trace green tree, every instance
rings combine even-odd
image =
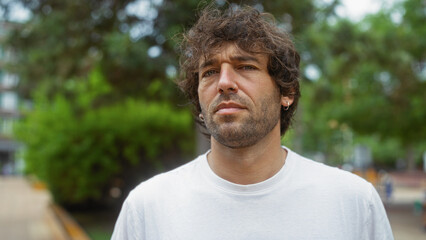
[[[20,90],[23,96],[31,97],[31,91],[47,82],[48,93],[60,91],[64,82],[75,76],[85,77],[94,65],[100,63],[107,79],[118,96],[138,96],[146,94],[145,89],[155,79],[161,81],[166,92],[165,96],[171,98],[176,95],[173,83],[167,79],[177,70],[177,40],[176,35],[196,21],[195,11],[209,2],[189,1],[148,1],[122,0],[118,1],[100,0],[66,0],[62,1],[50,0],[41,1],[33,0],[17,0],[13,1],[2,1],[3,8],[7,11],[9,4],[20,3],[32,12],[31,20],[23,24],[10,35],[8,44],[17,51],[16,61],[9,67],[20,76]],[[337,0],[328,5],[318,6],[311,0],[296,1],[281,0],[277,1],[244,1],[244,3],[256,6],[258,9],[273,13],[284,28],[297,35],[302,34],[315,21],[332,13]],[[227,6],[224,1],[215,1],[219,5]],[[230,5],[242,1],[229,1]]]
[[[51,101],[42,90],[37,92],[35,100],[35,107],[17,127],[16,132],[17,137],[26,144],[25,158],[27,165],[27,171],[36,175],[46,182],[56,201],[63,204],[77,204],[92,201],[99,201],[109,196],[109,191],[113,186],[127,192],[129,187],[159,171],[172,167],[180,162],[178,156],[192,149],[191,132],[192,126],[191,113],[187,110],[176,110],[167,102],[150,102],[128,98],[118,103],[93,109],[93,101],[103,95],[107,95],[111,89],[104,81],[99,71],[94,70],[86,82],[78,82],[67,90],[74,92],[76,100],[69,100],[62,94],[57,94]],[[166,158],[169,153],[174,153],[175,160]]]
[[[314,88],[312,97],[315,104],[308,105],[308,111],[315,115],[314,119],[321,119],[325,116],[335,126],[346,126],[359,135],[367,135],[376,136],[384,142],[393,139],[400,143],[400,147],[405,148],[408,168],[412,170],[415,166],[415,157],[419,158],[421,152],[414,152],[417,147],[423,145],[426,134],[426,129],[423,123],[426,118],[426,110],[422,106],[426,101],[425,51],[425,25],[420,23],[426,20],[425,12],[418,9],[424,9],[422,1],[414,0],[408,0],[399,5],[370,16],[358,23],[354,23],[347,20],[340,20],[333,24],[324,23],[315,25],[306,36],[306,44],[314,46],[310,52],[310,64],[320,69],[321,77],[316,81],[309,83]],[[327,34],[316,34],[322,32]]]

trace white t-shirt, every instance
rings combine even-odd
[[[158,175],[142,183],[131,192],[124,203],[111,239],[120,240],[130,239],[147,240],[267,240],[281,239],[298,240],[310,239],[344,240],[393,239],[392,232],[382,202],[373,186],[361,178],[348,172],[324,165],[302,157],[286,148],[288,152],[286,163],[279,172],[272,177],[260,183],[248,185],[238,185],[225,180],[216,175],[209,166],[205,154],[190,162],[172,171]]]

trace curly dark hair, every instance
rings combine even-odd
[[[299,84],[299,67],[300,57],[296,50],[291,38],[289,34],[277,27],[271,14],[261,13],[257,10],[249,6],[239,7],[231,6],[224,10],[219,9],[209,5],[201,11],[200,17],[193,27],[184,33],[180,48],[181,52],[180,64],[181,70],[181,76],[177,83],[195,107],[193,111],[197,122],[205,128],[204,122],[198,120],[198,116],[201,111],[198,94],[199,70],[199,62],[202,57],[206,58],[225,43],[234,43],[239,49],[251,54],[265,54],[269,57],[267,66],[269,74],[279,87],[282,96],[294,97],[294,101],[288,110],[281,109],[281,123],[280,130],[282,136],[287,131],[293,119],[300,95]]]

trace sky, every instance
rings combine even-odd
[[[26,21],[29,17],[30,12],[26,10],[20,5],[13,5],[10,10],[10,20],[18,22],[22,22]],[[0,13],[2,13],[1,10]]]
[[[342,17],[347,17],[351,19],[356,21],[361,20],[364,15],[377,12],[380,8],[383,1],[377,0],[341,0],[343,6],[340,7],[336,9],[338,15]]]
[[[399,0],[341,0],[343,6],[336,9],[338,15],[342,17],[347,17],[354,21],[358,21],[362,19],[366,14],[369,14],[377,12],[382,8],[391,6],[394,3],[398,1]]]

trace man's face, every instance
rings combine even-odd
[[[276,84],[269,74],[267,67],[268,59],[266,55],[258,54],[250,54],[239,49],[233,44],[226,44],[219,49],[218,53],[210,56],[206,59],[201,58],[199,69],[199,81],[198,92],[200,104],[206,126],[212,136],[220,143],[225,146],[232,148],[239,148],[252,146],[269,133],[279,124],[281,104],[285,101],[280,95],[279,90]]]

